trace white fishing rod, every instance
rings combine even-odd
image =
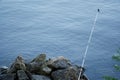
[[[95,17],[93,25],[91,30],[87,44],[83,58],[82,65],[81,65],[82,68],[80,69],[80,71],[79,75],[78,80],[80,80],[82,73],[82,69],[84,66],[86,58],[87,53],[89,48],[89,46],[91,42],[92,37],[95,27],[98,15],[100,11],[99,9],[98,9]]]

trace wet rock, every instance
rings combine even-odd
[[[34,80],[52,80],[50,78],[42,75],[32,75],[33,79]]]
[[[49,75],[51,72],[53,70],[45,65],[42,65],[37,72],[37,74],[44,75]]]
[[[41,54],[39,55],[34,59],[30,62],[37,62],[37,63],[41,62],[45,62],[46,60],[46,54]]]
[[[8,67],[7,69],[7,67],[3,67],[1,68],[0,69],[0,74],[7,74]]]
[[[50,79],[55,80],[78,80],[78,78],[80,70],[82,70],[82,73],[81,80],[88,80],[86,76],[84,74],[85,69],[81,67],[74,65],[72,65],[70,61],[67,59],[61,56],[53,59],[46,60],[46,56],[45,54],[41,54],[38,56],[30,62],[28,63],[24,63],[24,61],[22,57],[20,56],[17,57],[15,61],[8,70],[8,68],[0,68],[0,80],[52,80]],[[45,76],[50,76],[48,77]]]
[[[49,75],[51,73],[52,69],[48,67],[43,67],[42,70],[44,74]]]
[[[28,64],[27,63],[27,68],[30,72],[34,73],[40,70],[40,67],[43,65],[40,63],[33,62]]]
[[[30,67],[30,72],[33,73],[45,75],[49,75],[51,73],[52,69],[46,66],[48,65],[45,64],[34,63],[30,64],[31,68]]]
[[[17,73],[18,80],[30,80],[27,75],[23,70],[18,70]]]
[[[46,63],[46,55],[44,54],[40,54],[40,55],[36,57],[36,58],[32,60],[32,62],[27,65],[27,68],[30,68],[28,70],[33,73],[45,75],[49,75],[52,70],[50,70],[52,69],[48,67]]]
[[[23,58],[20,56],[18,56],[15,61],[11,66],[9,70],[8,69],[8,73],[16,73],[18,69],[19,70],[26,70],[26,68]]]
[[[14,74],[2,74],[4,75],[0,75],[0,80],[14,80]]]
[[[28,72],[30,71],[25,71],[26,74],[30,80],[32,80],[32,73]]]
[[[59,70],[52,72],[52,75],[51,75],[53,79],[54,80],[78,80],[79,73],[80,69],[77,67],[70,67],[66,69]],[[82,76],[83,76],[83,75],[82,74]]]
[[[71,66],[71,65],[70,61],[63,57],[64,56],[59,56],[61,57],[58,57],[54,59],[50,59],[47,63],[48,66],[53,69],[64,69]]]

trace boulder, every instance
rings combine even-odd
[[[46,63],[46,55],[44,54],[40,54],[40,55],[36,57],[36,58],[31,61],[31,63],[27,64],[27,67],[30,72],[33,73],[45,75],[49,75],[51,72],[52,71],[51,68],[48,67]]]
[[[22,70],[18,70],[17,73],[18,80],[30,80],[26,73],[24,73],[26,72]]]
[[[34,73],[38,71],[42,65],[41,63],[33,62],[28,64],[27,63],[27,68],[30,72]]]
[[[79,72],[81,68],[79,68],[75,66],[73,67],[69,67],[65,69],[59,70],[52,72],[51,77],[52,75],[53,80],[78,80]],[[82,75],[83,77],[83,74]]]
[[[48,67],[44,62],[44,64],[34,63],[35,62],[29,64],[29,71],[32,73],[40,74],[41,76],[41,74],[44,75],[49,75],[51,73],[52,69]]]
[[[64,69],[71,66],[71,62],[62,56],[52,59],[50,59],[47,63],[48,67],[52,68],[53,69]]]
[[[2,74],[4,75],[0,75],[0,80],[14,80],[15,77],[14,76],[16,75],[12,74]]]
[[[0,74],[7,74],[8,67],[4,66],[6,67],[2,66],[4,67],[0,68]]]
[[[52,80],[50,79],[55,80],[78,80],[79,73],[81,70],[81,80],[88,80],[86,76],[84,74],[85,69],[76,65],[72,65],[70,61],[67,59],[61,56],[53,59],[46,60],[46,56],[45,54],[41,54],[35,58],[30,62],[28,63],[24,63],[24,61],[22,57],[20,56],[17,57],[15,61],[11,66],[10,68],[4,67],[5,68],[0,68],[0,80]],[[48,77],[45,76],[50,76]]]
[[[51,80],[49,77],[41,75],[32,75],[33,79],[31,80]]]
[[[30,80],[32,80],[32,73],[28,72],[30,71],[25,71],[26,74]]]
[[[39,71],[38,69],[37,74],[44,75],[49,75],[51,72],[53,70],[45,65],[41,65],[43,66],[39,67]]]
[[[18,69],[19,70],[26,70],[26,68],[23,58],[20,56],[18,56],[15,61],[11,66],[8,71],[8,73],[16,73]]]
[[[30,62],[38,62],[36,63],[41,62],[39,63],[44,62],[46,61],[46,60],[46,54],[41,54],[39,55]]]
[[[47,67],[43,67],[41,71],[45,74],[48,75],[51,73],[52,69],[46,66]]]

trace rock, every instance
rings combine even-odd
[[[70,61],[65,58],[61,56],[59,57],[58,57],[54,59],[50,59],[47,63],[48,67],[52,68],[53,69],[64,69],[71,66],[71,65]]]
[[[4,68],[0,68],[0,74],[7,74],[7,72],[8,68],[6,67],[2,67]]]
[[[43,67],[45,68],[42,68],[43,73],[46,73],[44,74],[49,75],[51,73],[52,69],[48,67]]]
[[[31,63],[27,64],[27,67],[30,72],[33,73],[45,75],[49,75],[51,72],[52,71],[51,68],[48,67],[46,63],[46,55],[44,54],[40,54],[40,55],[36,57],[36,58],[31,61]]]
[[[14,74],[2,74],[4,75],[0,75],[0,80],[14,80]]]
[[[81,80],[88,80],[86,76],[84,74],[85,69],[81,67],[74,65],[72,65],[70,61],[67,59],[61,56],[53,59],[46,60],[46,56],[45,54],[41,54],[38,56],[30,62],[28,63],[24,63],[24,61],[22,57],[20,56],[17,57],[15,61],[11,66],[9,69],[7,67],[1,68],[0,69],[0,80],[52,80],[50,79],[55,80],[78,80],[78,78],[80,70],[82,70],[81,76]],[[45,76],[50,76],[48,77]]]
[[[18,80],[30,80],[27,75],[23,70],[18,70],[17,73]]]
[[[7,66],[3,66],[0,68],[8,69],[8,67]]]
[[[25,71],[26,74],[30,80],[32,80],[32,73],[28,72],[30,71]]]
[[[45,65],[42,65],[37,72],[37,74],[44,75],[49,75],[51,72],[53,70]]]
[[[54,80],[78,80],[78,79],[80,68],[76,67],[69,67],[66,69],[59,70],[52,72],[52,75],[51,75],[53,79]],[[83,77],[83,74],[82,75]]]
[[[41,63],[33,62],[28,64],[27,63],[27,68],[30,72],[34,73],[38,71],[39,69],[40,71],[40,66],[42,66],[42,64]]]
[[[32,75],[33,79],[34,80],[52,80],[50,78],[42,75]]]
[[[16,73],[18,69],[19,70],[26,70],[26,68],[23,58],[20,56],[18,56],[15,61],[11,66],[9,70],[8,69],[8,73]]]
[[[46,54],[41,54],[39,55],[34,59],[30,62],[42,62],[46,61]]]
[[[40,74],[45,75],[49,75],[51,73],[52,69],[48,67],[47,66],[44,62],[44,64],[34,63],[30,63],[30,64],[29,68],[30,66],[29,71],[32,73],[38,74],[42,75]]]
[[[83,74],[82,79],[80,80],[88,80],[88,77],[87,76]]]

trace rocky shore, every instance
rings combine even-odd
[[[72,65],[70,61],[70,60],[67,59],[61,56],[57,57],[53,59],[48,59],[47,61],[46,56],[46,54],[41,54],[39,55],[30,62],[29,63],[24,61],[24,59],[20,56],[18,56],[9,68],[5,67],[4,68],[0,68],[0,80],[78,80],[78,78],[80,70],[82,70],[82,73],[81,80],[88,80],[86,76],[84,74],[85,69],[81,67],[76,65]]]

